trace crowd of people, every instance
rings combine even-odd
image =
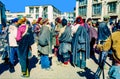
[[[76,66],[82,69],[86,69],[86,60],[93,56],[95,56],[95,53],[99,53],[98,65],[100,65],[104,58],[108,56],[109,54],[113,59],[114,63],[109,72],[110,77],[112,77],[116,79],[120,75],[119,70],[120,72],[120,55],[119,51],[120,47],[119,35],[120,31],[120,20],[117,20],[119,21],[115,23],[113,22],[109,22],[110,17],[108,16],[103,17],[103,21],[95,21],[91,19],[93,18],[88,18],[84,23],[84,21],[81,16],[79,16],[75,19],[74,23],[69,23],[66,18],[60,19],[62,18],[58,17],[55,19],[55,23],[51,22],[50,24],[49,19],[40,17],[36,20],[33,20],[32,24],[26,17],[19,18],[15,18],[10,21],[9,26],[5,27],[3,27],[1,34],[1,36],[4,36],[4,42],[8,44],[7,49],[3,51],[5,52],[9,52],[3,58],[6,62],[6,57],[8,57],[9,67],[10,72],[15,72],[14,67],[16,58],[16,56],[19,61],[21,68],[22,77],[28,77],[30,76],[29,65],[29,59],[31,55],[31,53],[36,56],[37,59],[40,60],[40,64],[42,69],[49,70],[51,69],[51,63],[50,59],[53,55],[57,57],[58,60],[57,65],[61,64],[65,66],[66,66],[70,63],[74,66]],[[7,27],[7,30],[3,29]],[[3,52],[1,55],[4,54]],[[31,51],[35,50],[34,51],[34,52]]]

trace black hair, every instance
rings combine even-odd
[[[67,25],[67,20],[66,19],[62,19],[62,24],[63,26]]]

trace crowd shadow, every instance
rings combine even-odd
[[[91,59],[97,64],[98,64],[98,60],[95,56],[94,54],[92,57],[91,55]]]
[[[84,69],[85,71],[84,72],[82,71],[77,72],[78,75],[82,77],[86,77],[86,79],[95,79],[94,76],[94,72],[89,69],[90,68],[86,68]]]
[[[34,67],[35,69],[37,62],[38,64],[38,58],[37,57],[33,55],[34,56],[30,59],[29,60],[29,71],[31,71]]]
[[[9,70],[9,66],[8,62],[2,62],[4,63],[0,63],[0,75],[4,72],[8,70]]]

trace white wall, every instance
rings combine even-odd
[[[91,18],[92,16],[92,0],[88,0],[90,1],[87,1],[87,18]]]
[[[79,14],[79,1],[80,0],[76,1],[76,18]]]
[[[48,6],[48,16],[49,22],[53,22],[53,7],[52,6]]]

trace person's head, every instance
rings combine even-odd
[[[97,26],[97,22],[96,21],[92,21],[92,26],[95,27]]]
[[[19,19],[17,23],[17,25],[21,25],[22,23],[22,19]]]
[[[22,24],[23,24],[27,21],[26,17],[22,17],[21,20],[22,18]]]
[[[112,28],[115,26],[114,23],[115,22],[110,22],[111,29]]]
[[[15,18],[11,20],[11,23],[17,24],[17,23],[19,19],[17,18]]]
[[[40,24],[41,26],[43,23],[42,18],[40,17],[39,17],[36,23]]]
[[[60,17],[57,17],[55,20],[55,25],[59,24],[60,22],[61,24],[61,20]]]
[[[49,22],[48,18],[46,18],[42,20],[43,24],[45,24],[45,25],[49,24]]]
[[[66,19],[62,19],[62,26],[66,26],[67,24],[67,20]]]
[[[88,25],[91,25],[92,24],[92,20],[93,19],[89,18],[87,20]]]
[[[30,28],[31,26],[31,25],[30,21],[27,20],[26,23]]]
[[[75,21],[75,24],[83,24],[84,23],[82,17],[80,16],[78,16]]]
[[[111,16],[105,15],[103,18],[104,21],[107,22],[109,21],[110,17]]]
[[[36,24],[36,20],[33,20],[32,23],[32,25]]]

